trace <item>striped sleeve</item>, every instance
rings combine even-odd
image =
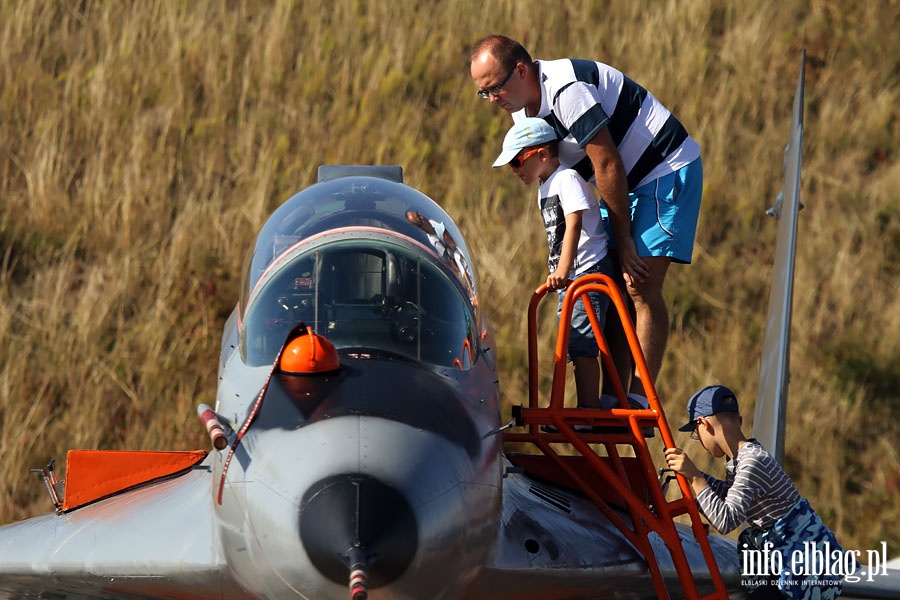
[[[728,466],[728,475],[725,482],[704,475],[710,484],[697,495],[698,504],[709,521],[719,532],[726,534],[735,529],[746,520],[758,527],[768,528],[778,518],[787,512],[800,497],[793,485],[780,466],[757,442],[753,441],[742,446],[737,455]]]
[[[722,534],[726,534],[732,531],[745,521],[748,508],[753,499],[753,490],[737,487],[737,481],[730,487],[724,498],[717,496],[710,485],[705,488],[697,495],[697,500],[703,513],[714,527]]]
[[[728,486],[727,482],[716,478],[704,472],[703,475],[713,492],[720,498],[724,499],[728,490]]]

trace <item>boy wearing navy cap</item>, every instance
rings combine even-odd
[[[741,532],[738,544],[739,558],[746,551],[770,550],[765,555],[782,565],[768,570],[772,580],[764,578],[754,582],[750,598],[835,598],[841,594],[841,575],[802,574],[792,572],[792,559],[796,551],[808,551],[811,543],[827,557],[842,550],[835,537],[796,489],[779,463],[754,439],[747,439],[742,432],[742,421],[735,393],[720,384],[704,388],[692,396],[687,405],[689,420],[678,430],[692,433],[690,437],[716,458],[727,457],[725,481],[721,480],[700,471],[681,448],[666,448],[665,453],[668,466],[688,479],[695,493],[700,509],[715,528],[726,535],[745,521],[750,525]],[[742,572],[742,580],[765,574]],[[741,560],[742,568],[748,562]]]

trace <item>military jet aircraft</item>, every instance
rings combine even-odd
[[[601,591],[656,597],[644,556],[588,499],[576,491],[537,480],[504,458],[494,340],[483,312],[469,251],[456,224],[434,201],[402,183],[399,167],[324,167],[319,182],[285,201],[264,225],[247,257],[239,302],[223,331],[216,409],[200,408],[213,444],[210,452],[69,452],[65,482],[59,482],[50,468],[44,470],[57,512],[0,528],[0,597],[107,598],[412,598],[590,598]],[[720,542],[721,565],[734,565],[732,543]],[[707,569],[693,541],[688,558],[693,569]],[[675,577],[663,556],[662,576]]]
[[[458,599],[721,598],[742,593],[734,541],[705,532],[685,483],[677,479],[681,494],[663,490],[645,436],[659,434],[667,446],[674,442],[654,390],[648,408],[628,406],[619,384],[619,407],[578,411],[562,406],[560,378],[555,378],[549,403],[533,395],[511,424],[502,424],[495,348],[468,249],[457,226],[439,205],[403,182],[400,167],[320,167],[318,182],[290,198],[268,219],[247,255],[239,301],[223,332],[216,406],[197,409],[210,434],[210,450],[187,452],[69,451],[64,482],[57,480],[52,463],[41,470],[56,512],[0,527],[0,598],[219,599],[278,598],[376,600]],[[613,284],[600,278],[568,292],[567,311],[580,293],[595,289],[611,294],[620,310],[625,310]],[[504,441],[539,450],[504,454]],[[528,318],[546,291],[536,290]]]

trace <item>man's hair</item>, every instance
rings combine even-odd
[[[530,68],[533,62],[533,60],[529,53],[519,42],[508,36],[497,34],[492,34],[477,41],[473,46],[470,57],[470,61],[473,62],[482,54],[486,52],[490,53],[500,63],[504,69],[510,69],[519,62],[521,62]]]

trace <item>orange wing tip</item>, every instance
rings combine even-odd
[[[65,489],[62,510],[68,511],[148,482],[185,471],[202,460],[206,455],[206,451],[114,451],[92,450],[70,450],[67,455]]]

